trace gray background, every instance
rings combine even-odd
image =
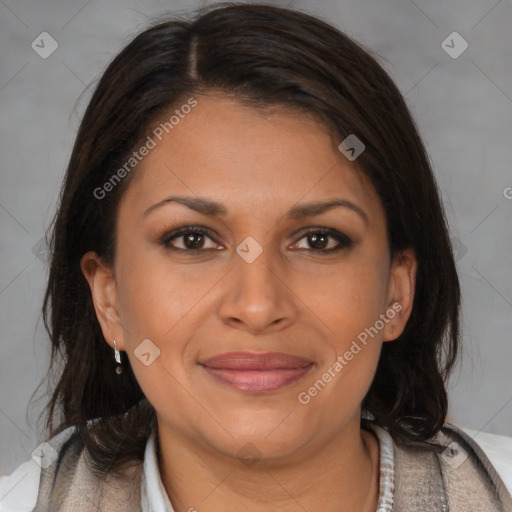
[[[406,98],[419,127],[433,163],[458,252],[457,258],[464,298],[463,313],[464,359],[450,382],[450,420],[467,427],[512,436],[512,338],[512,283],[510,266],[512,247],[512,202],[503,191],[512,186],[512,4],[510,0],[351,0],[306,0],[275,4],[298,7],[332,22],[376,52]],[[0,392],[0,475],[12,472],[43,439],[37,417],[47,398],[42,399],[26,412],[30,397],[46,371],[50,346],[40,315],[46,269],[44,254],[37,255],[37,246],[52,216],[80,117],[91,94],[87,86],[97,79],[114,54],[156,15],[199,7],[203,2],[127,1],[114,0],[26,1],[4,0],[0,2],[0,162],[0,309],[1,313]],[[43,60],[30,45],[44,30],[50,33],[60,46],[51,56]],[[470,45],[456,60],[448,55],[441,45],[451,32],[457,31]]]

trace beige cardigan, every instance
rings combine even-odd
[[[425,451],[410,445],[394,444],[395,470],[395,487],[393,512],[512,512],[512,499],[503,482],[485,454],[472,438],[457,427],[447,424],[434,439],[439,451]],[[60,437],[54,447],[60,455],[53,465],[42,469],[37,503],[34,512],[140,512],[140,484],[142,465],[127,470],[128,481],[112,479],[99,481],[92,476],[84,459],[84,451],[77,433],[74,432],[66,437]],[[454,441],[469,455],[460,466],[449,458],[446,450]]]

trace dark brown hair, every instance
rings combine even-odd
[[[258,108],[282,106],[312,114],[321,120],[339,142],[354,133],[367,147],[357,160],[357,167],[371,180],[385,210],[391,256],[398,257],[401,249],[413,248],[418,261],[417,283],[412,313],[402,335],[395,341],[384,344],[375,378],[363,403],[364,422],[373,421],[389,429],[396,439],[410,442],[427,441],[444,425],[447,409],[446,379],[456,360],[458,350],[460,290],[445,217],[430,163],[414,122],[396,85],[368,50],[326,22],[298,11],[261,4],[229,4],[204,8],[188,19],[161,20],[135,37],[112,61],[99,81],[82,120],[68,166],[50,238],[51,265],[43,309],[45,324],[52,342],[50,370],[55,367],[57,353],[65,361],[47,408],[46,428],[51,436],[74,424],[91,457],[96,472],[119,472],[129,461],[143,461],[145,441],[155,421],[155,412],[137,383],[126,355],[122,353],[123,374],[114,372],[113,352],[105,341],[93,307],[90,290],[80,268],[80,258],[92,249],[111,264],[115,251],[115,223],[117,206],[135,171],[99,200],[94,194],[126,160],[158,121],[192,95],[219,91]],[[55,427],[55,412],[60,413]]]

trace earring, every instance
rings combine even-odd
[[[117,366],[116,367],[116,372],[118,375],[122,373],[122,368],[121,364],[120,353],[117,348],[116,340],[114,338],[113,342],[114,346],[114,353],[115,361],[120,364]]]

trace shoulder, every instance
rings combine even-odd
[[[76,427],[72,426],[38,446],[30,459],[18,467],[12,474],[0,479],[0,512],[87,512],[99,510],[108,510],[112,512],[140,512],[140,482],[141,464],[134,464],[125,468],[122,475],[106,474],[99,475],[91,471],[90,460],[82,439]]]
[[[31,512],[34,508],[37,502],[42,470],[51,467],[59,457],[67,443],[72,439],[75,432],[75,427],[69,427],[49,440],[42,443],[32,452],[30,459],[24,462],[9,475],[0,477],[0,512]]]
[[[506,451],[511,449],[511,438],[480,433],[473,439],[470,432],[448,423],[427,443],[401,442],[394,444],[395,466],[395,500],[400,505],[397,510],[427,510],[443,510],[447,503],[450,509],[496,511],[512,510],[512,497],[509,489],[511,460]],[[502,456],[496,457],[497,452],[503,450]],[[489,447],[494,447],[494,454]]]
[[[507,488],[508,492],[512,495],[512,437],[484,432],[464,427],[455,427],[464,432],[477,443],[488,458],[499,475]]]

